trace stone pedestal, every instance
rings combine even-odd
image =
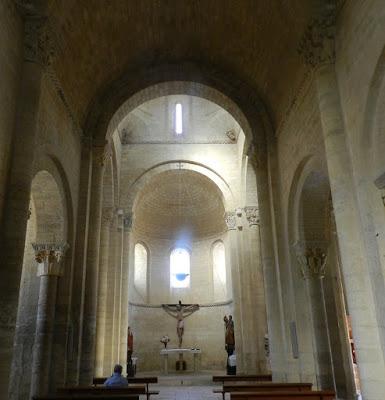
[[[58,277],[63,274],[62,266],[63,264],[62,259],[67,248],[67,245],[58,244],[34,244],[35,256],[38,266],[37,274],[40,278],[40,287],[37,314],[35,338],[33,349],[33,357],[31,379],[31,396],[39,396],[47,394],[49,387],[48,381],[51,363],[52,343],[53,330],[54,326],[57,285]]]

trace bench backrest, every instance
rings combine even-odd
[[[223,386],[223,391],[228,392],[237,392],[241,391],[245,392],[266,391],[310,391],[312,388],[312,383],[285,383],[263,382],[236,382],[238,383],[230,382],[225,382]]]
[[[231,400],[335,400],[335,393],[332,391],[269,391],[264,392],[231,392],[230,395]]]
[[[35,396],[31,399],[36,400],[72,400],[77,398],[84,400],[96,400],[94,399],[103,400],[139,400],[139,395],[131,394],[115,395],[117,394],[103,394],[95,396],[94,394],[86,395],[82,395],[79,397],[75,396],[72,394],[52,394],[54,395],[40,396]]]
[[[158,377],[154,376],[150,376],[152,377],[127,377],[128,384],[129,383],[138,383],[147,384],[154,383],[158,383]],[[93,385],[103,385],[104,383],[108,378],[106,377],[94,377],[93,380]]]
[[[96,395],[108,394],[111,395],[128,395],[132,394],[136,395],[141,394],[146,394],[146,389],[144,385],[134,385],[136,386],[120,387],[96,387],[92,386],[82,387],[78,386],[72,387],[66,387],[57,389],[58,394],[78,394],[84,395],[82,394],[89,395],[87,394]]]
[[[240,381],[238,382],[247,381],[252,381],[256,382],[261,381],[272,381],[272,375],[270,374],[263,374],[258,375],[225,375],[213,376],[213,382],[233,382]]]

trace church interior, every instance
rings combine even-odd
[[[0,327],[0,399],[138,399],[277,400],[384,400],[385,392],[385,0],[0,0]],[[129,386],[107,393],[103,384],[119,363]]]

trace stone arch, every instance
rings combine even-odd
[[[362,151],[361,165],[367,172],[378,187],[385,187],[385,163],[383,163],[383,155],[385,151],[385,90],[385,47],[384,47],[378,60],[370,83],[368,95],[366,103],[364,118],[359,151]]]
[[[347,326],[345,321],[346,311],[344,299],[343,286],[339,263],[339,251],[338,244],[334,231],[334,218],[332,210],[330,188],[327,171],[321,161],[313,155],[308,155],[300,162],[294,175],[289,196],[288,225],[288,236],[291,247],[292,283],[294,291],[295,312],[299,316],[296,320],[299,345],[299,359],[307,359],[308,365],[308,374],[312,376],[313,382],[320,388],[327,388],[336,389],[339,396],[346,397],[353,393],[353,367],[350,361],[350,347]],[[317,262],[323,259],[321,253],[326,255],[326,269],[311,269],[313,260]],[[311,361],[309,356],[315,357]],[[344,320],[339,320],[342,315]]]
[[[138,177],[128,189],[128,193],[127,203],[124,205],[129,209],[135,210],[135,200],[137,199],[137,195],[147,182],[156,175],[163,172],[177,170],[187,170],[194,171],[205,176],[212,181],[215,186],[220,190],[225,208],[226,209],[230,209],[234,208],[234,196],[227,182],[215,171],[199,163],[186,160],[174,160],[155,165]]]
[[[37,276],[37,265],[35,259],[35,252],[32,247],[32,243],[45,244],[66,244],[71,233],[71,214],[68,210],[66,198],[68,193],[65,182],[60,178],[62,174],[54,159],[47,156],[41,158],[40,163],[36,168],[41,168],[36,172],[32,181],[31,190],[30,213],[27,228],[19,296],[19,302],[17,316],[17,327],[15,337],[13,366],[12,371],[17,371],[25,364],[32,365],[32,357],[34,345],[39,294],[40,280]],[[14,383],[12,386],[20,398],[29,396],[32,374],[22,374],[18,376],[12,372],[11,379]],[[59,363],[53,362],[52,371],[64,371],[64,360],[62,356]],[[66,268],[71,265],[69,260],[64,269],[67,279],[72,273]],[[51,354],[52,361],[56,355]]]
[[[205,66],[189,62],[176,64],[166,64],[158,66],[128,71],[97,95],[94,101],[90,106],[85,125],[85,132],[92,132],[94,141],[103,145],[116,128],[118,122],[122,117],[122,113],[126,115],[129,110],[150,99],[169,94],[188,94],[206,98],[227,110],[237,121],[245,133],[249,146],[255,142],[259,156],[263,158],[266,136],[272,134],[272,124],[266,108],[255,90],[232,74],[218,69],[212,66]]]

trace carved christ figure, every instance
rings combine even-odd
[[[171,316],[177,320],[177,333],[179,341],[179,349],[182,345],[183,336],[184,332],[184,318],[186,318],[199,309],[199,304],[182,304],[180,299],[178,304],[162,304],[162,308]]]

